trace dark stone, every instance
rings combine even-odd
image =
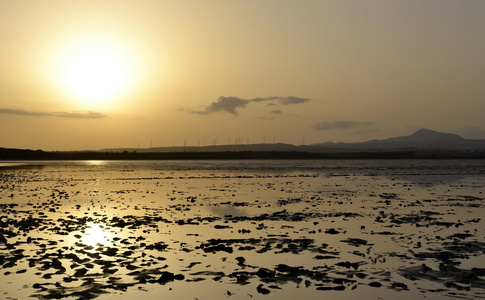
[[[235,259],[237,260],[239,265],[244,265],[245,261],[245,258],[243,257],[236,257]]]
[[[174,273],[168,272],[169,271],[164,271],[158,280],[158,283],[163,284],[168,283],[166,282],[171,282],[175,280],[175,276]]]
[[[325,233],[327,234],[331,234],[333,235],[341,233],[333,228],[332,228],[330,229],[325,230]]]
[[[258,285],[256,289],[257,289],[258,293],[265,295],[265,294],[269,294],[270,293],[270,289],[269,291],[268,289],[264,288],[262,284]]]
[[[266,268],[261,268],[257,271],[256,275],[260,277],[261,278],[270,278],[275,277],[276,273],[274,270],[270,270]]]

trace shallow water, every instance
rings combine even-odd
[[[165,297],[180,299],[242,299],[253,298],[276,299],[314,298],[369,299],[440,299],[447,297],[466,299],[485,298],[485,260],[484,225],[485,161],[469,160],[340,160],[294,161],[145,161],[11,162],[0,164],[0,295],[7,299],[37,298],[42,299],[62,298],[69,299],[97,298],[102,299],[159,299]]]

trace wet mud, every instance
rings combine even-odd
[[[48,165],[37,168],[0,169],[0,275],[3,279],[0,290],[4,297],[13,299],[26,296],[42,299],[102,299],[114,294],[132,299],[162,290],[170,295],[184,289],[196,290],[200,287],[210,287],[212,294],[222,298],[276,297],[285,299],[285,295],[304,294],[313,297],[325,297],[326,293],[338,293],[351,299],[357,297],[359,290],[381,297],[438,299],[445,296],[466,299],[485,298],[485,245],[483,219],[485,208],[485,165],[435,165],[429,170],[418,164],[405,168],[390,164],[376,167],[373,163],[317,169],[314,164],[306,166],[288,164],[284,170],[240,164],[229,168],[220,162],[184,170],[182,161],[176,168],[155,163],[143,165],[107,164]]]

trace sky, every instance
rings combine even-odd
[[[465,138],[485,139],[485,0],[335,0],[301,1],[267,0],[225,1],[220,0],[142,1],[0,0],[0,147],[51,150],[93,150],[122,147],[198,146],[218,144],[278,142],[298,145],[326,142],[354,142],[408,135],[421,128],[460,134]]]

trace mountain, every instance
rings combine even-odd
[[[427,129],[421,129],[410,135],[397,137],[380,140],[374,140],[357,143],[328,143],[314,144],[311,146],[316,146],[329,148],[369,150],[389,150],[416,149],[439,150],[485,150],[485,140],[475,140],[467,139],[455,134],[439,132]]]
[[[227,145],[195,146],[164,147],[142,148],[116,148],[99,150],[99,152],[113,152],[117,153],[122,152],[153,153],[176,152],[239,152],[252,151],[256,152],[273,151],[302,152],[317,153],[367,151],[379,151],[438,150],[467,151],[485,150],[485,140],[473,140],[467,139],[455,134],[439,132],[427,129],[421,129],[410,135],[397,137],[380,140],[372,140],[364,142],[354,143],[334,143],[328,142],[309,145],[302,145],[298,146],[289,144],[279,143],[251,144]]]

